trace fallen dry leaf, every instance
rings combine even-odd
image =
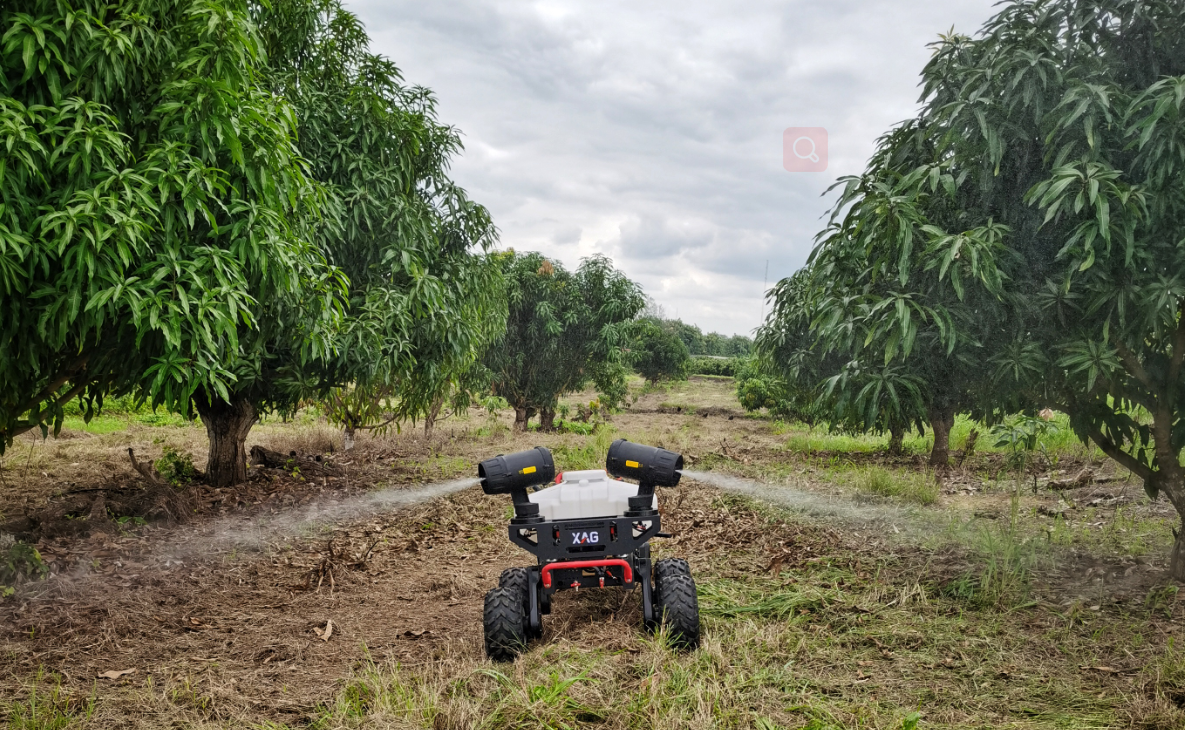
[[[332,635],[334,626],[331,619],[328,619],[324,629],[314,627],[314,630],[319,638],[323,641],[328,642]]]
[[[407,630],[401,635],[407,638],[419,638],[423,636],[431,635],[433,631],[427,630]]]
[[[98,678],[103,678],[112,680],[116,680],[123,676],[132,674],[136,672],[135,668],[124,670],[112,670],[98,674]]]
[[[1108,674],[1120,674],[1124,672],[1124,670],[1112,668],[1107,666],[1092,666],[1084,665],[1079,667],[1081,671],[1095,671]]]

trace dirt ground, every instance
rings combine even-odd
[[[483,495],[473,484],[431,485],[469,477],[479,459],[538,444],[554,449],[559,463],[595,446],[596,436],[509,433],[510,414],[446,421],[430,438],[415,430],[360,439],[356,449],[342,453],[340,435],[319,422],[266,423],[256,428],[249,443],[296,456],[285,468],[256,467],[244,487],[218,491],[196,483],[186,490],[179,525],[143,497],[144,481],[130,466],[127,448],[150,460],[169,445],[204,461],[204,432],[195,426],[136,426],[102,435],[68,430],[59,441],[18,443],[0,463],[1,530],[34,542],[53,573],[0,604],[0,720],[16,725],[35,691],[64,717],[95,727],[169,727],[196,723],[302,725],[335,702],[353,675],[377,664],[413,671],[445,662],[482,662],[481,600],[503,569],[527,561],[504,537],[508,501]],[[660,496],[665,528],[676,536],[655,546],[660,554],[688,556],[696,573],[769,592],[786,588],[801,570],[842,570],[864,601],[924,583],[939,591],[980,566],[975,550],[891,536],[885,521],[833,522],[765,510],[706,484],[689,480]],[[1042,647],[1056,625],[1103,627],[1102,620],[1135,621],[1145,644],[1135,650],[1107,640],[1083,667],[1093,689],[1138,704],[1179,691],[1135,676],[1179,630],[1182,610],[1164,579],[1163,545],[1151,537],[1147,553],[1137,555],[1108,546],[1055,548],[1061,559],[1036,569],[1031,605],[1049,609],[1024,624]],[[834,454],[792,454],[770,421],[744,416],[732,398],[730,381],[705,380],[641,396],[630,409],[611,418],[615,433],[688,454],[689,468],[709,469],[845,500],[852,496],[841,480],[829,478]],[[611,652],[643,652],[638,595],[598,591],[558,595],[541,646],[595,645]],[[1138,486],[1096,463],[1096,479],[1074,490],[1025,495],[1023,505],[1038,524],[1042,506],[1071,529],[1104,531],[1125,507],[1134,532],[1142,522],[1168,519],[1163,506],[1140,503]],[[942,519],[990,524],[1008,519],[1010,492],[986,486],[981,476],[999,456],[990,454],[943,478]],[[883,454],[848,454],[851,465],[872,462],[910,468],[915,457],[887,463]],[[926,671],[942,673],[964,659],[933,660]],[[144,511],[146,524],[120,517],[127,506]],[[1069,461],[1061,469],[1072,474],[1089,464]],[[870,609],[844,608],[860,622]],[[863,663],[845,668],[864,677]]]

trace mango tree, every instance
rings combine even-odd
[[[982,233],[990,222],[1006,231],[999,247],[984,249],[1007,274],[1009,341],[993,358],[999,382],[1069,414],[1073,430],[1143,480],[1150,498],[1163,494],[1185,516],[1185,468],[1180,459],[1185,440],[1185,320],[1185,189],[1180,182],[1185,159],[1185,4],[1172,0],[1026,0],[1007,4],[976,39],[957,36],[944,38],[925,72],[927,103],[922,115],[941,159],[963,179],[964,209]],[[1179,533],[1172,554],[1172,576],[1185,580],[1185,535]]]
[[[561,264],[548,260],[540,254],[509,252],[498,255],[507,285],[509,311],[505,335],[488,350],[485,363],[490,368],[494,393],[506,399],[515,410],[515,430],[526,430],[530,418],[539,413],[543,430],[551,430],[560,395],[582,389],[592,381],[611,405],[625,396],[625,348],[633,318],[642,310],[646,302],[638,286],[614,268],[608,259],[598,255],[583,260],[575,272],[568,272]]]
[[[268,405],[269,343],[280,343],[287,363],[326,355],[340,314],[344,279],[313,240],[328,192],[311,177],[297,147],[294,108],[264,86],[265,53],[243,3],[212,0],[147,0],[139,2],[32,0],[0,8],[0,65],[0,328],[0,451],[26,430],[60,430],[66,402],[83,397],[88,418],[109,394],[138,393],[156,406],[201,414],[211,431],[211,477],[222,484],[244,476],[227,465],[242,463],[241,442],[260,405]]]
[[[299,145],[313,177],[325,187],[332,203],[316,240],[326,256],[350,278],[347,314],[329,360],[304,363],[299,375],[304,393],[321,399],[331,419],[344,427],[348,446],[355,430],[422,418],[433,424],[447,398],[464,407],[483,352],[504,327],[506,305],[498,269],[481,252],[497,238],[487,210],[473,202],[448,176],[449,161],[462,150],[458,131],[437,121],[435,97],[425,88],[405,85],[397,67],[388,59],[368,51],[369,38],[356,16],[343,9],[339,0],[302,0],[254,7],[271,65],[269,79],[275,91],[292,102],[298,119]]]
[[[679,336],[666,322],[652,318],[641,318],[635,321],[630,333],[629,359],[636,371],[652,384],[662,380],[685,380],[690,360],[690,356],[687,347]]]
[[[842,190],[829,223],[802,274],[774,286],[770,318],[757,339],[764,360],[793,381],[820,380],[817,397],[830,403],[832,425],[848,430],[890,432],[890,452],[899,452],[905,431],[914,424],[923,434],[927,423],[933,434],[931,464],[943,467],[949,460],[949,436],[956,413],[981,405],[988,373],[984,353],[994,341],[1002,277],[994,260],[980,249],[999,247],[1000,227],[987,224],[980,230],[952,235],[945,232],[968,221],[960,208],[959,185],[951,168],[934,159],[933,146],[923,126],[909,122],[882,138],[865,174],[840,180]]]

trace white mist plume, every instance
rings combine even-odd
[[[278,538],[305,534],[327,525],[364,518],[421,503],[466,489],[479,483],[476,478],[462,478],[410,488],[390,488],[343,499],[323,495],[310,504],[273,515],[258,515],[222,518],[209,525],[195,527],[189,534],[152,550],[154,559],[171,561],[193,558],[223,550],[263,548]]]
[[[772,485],[749,479],[720,473],[683,470],[682,474],[685,478],[714,486],[725,491],[743,494],[783,507],[803,512],[808,515],[819,517],[829,517],[858,522],[887,521],[900,521],[909,517],[909,512],[899,507],[885,505],[857,504],[842,496],[826,496],[782,485]]]

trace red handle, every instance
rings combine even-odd
[[[562,562],[550,563],[542,567],[541,573],[543,586],[551,589],[552,583],[550,571],[554,569],[560,570],[618,566],[623,567],[624,583],[633,583],[632,567],[628,562],[622,559],[603,559],[597,560]]]

